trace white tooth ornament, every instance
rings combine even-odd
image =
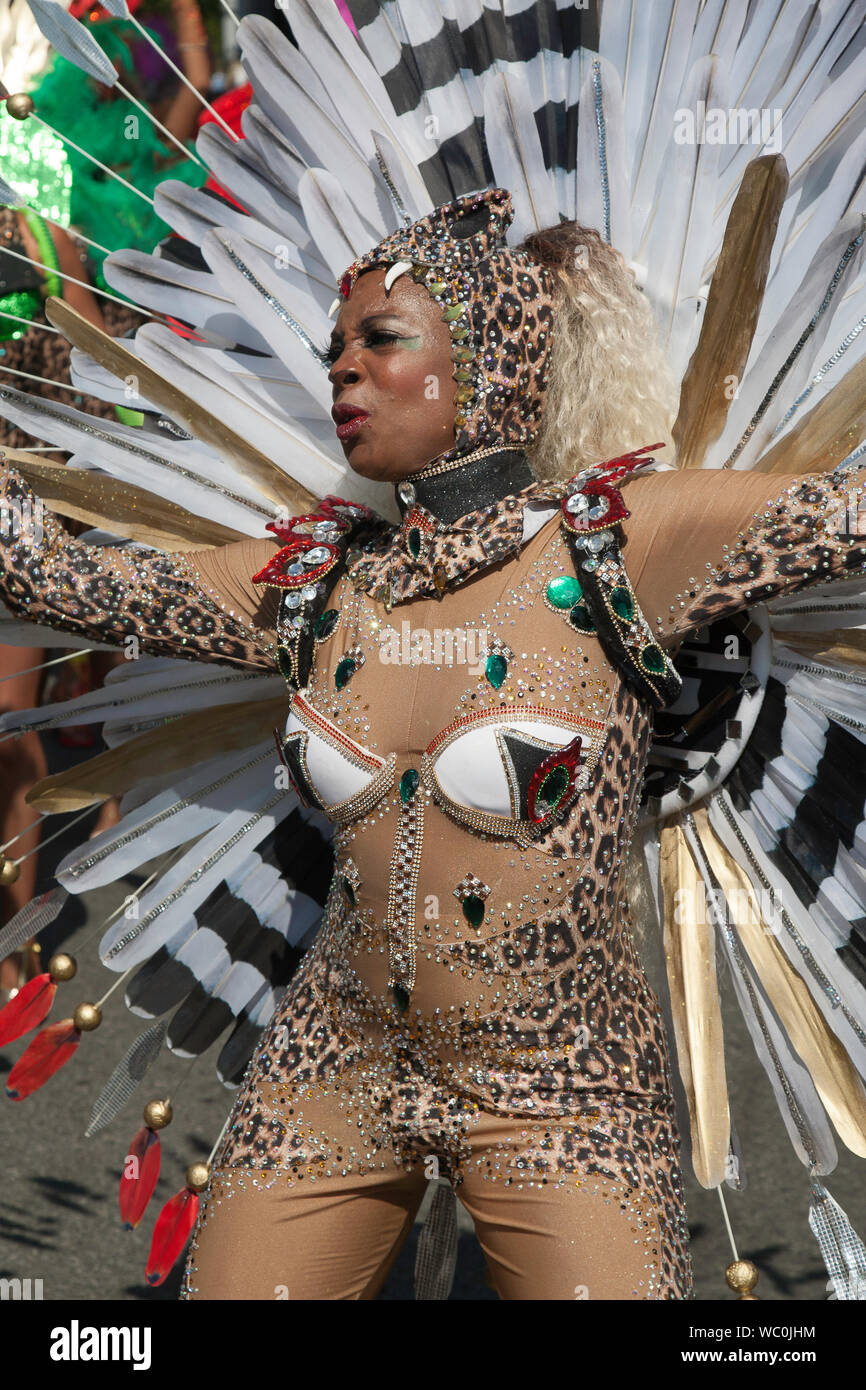
[[[341,297],[337,296],[330,305],[327,316],[330,320],[338,311],[342,301]]]
[[[385,292],[388,293],[396,280],[403,274],[412,269],[412,262],[404,260],[396,263],[387,270],[384,283]]]

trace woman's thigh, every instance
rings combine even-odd
[[[347,1158],[357,1145],[357,1124],[340,1102],[340,1087],[310,1086],[287,1123],[283,1161],[277,1167],[227,1166],[216,1168],[195,1230],[188,1258],[183,1298],[213,1300],[306,1300],[373,1299],[379,1291],[410,1229],[427,1185],[422,1165],[409,1173],[380,1151],[366,1166]]]
[[[471,1159],[462,1166],[458,1195],[473,1219],[495,1289],[504,1300],[629,1300],[688,1299],[692,1289],[687,1227],[675,1133],[665,1122],[622,1113],[614,1116],[597,1111],[582,1119],[544,1123],[482,1117]]]

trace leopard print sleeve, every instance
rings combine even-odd
[[[856,577],[866,570],[866,488],[852,477],[819,474],[793,477],[711,470],[664,472],[633,478],[622,491],[631,514],[624,524],[626,566],[645,616],[662,646],[674,646],[690,632],[737,611],[816,584]]]
[[[245,569],[248,576],[273,553],[275,541],[248,541],[213,551],[172,554],[110,546],[90,546],[72,538],[14,469],[3,468],[0,495],[0,598],[17,617],[96,640],[120,645],[135,637],[140,650],[151,655],[220,661],[246,669],[271,667],[275,661],[275,613],[247,585],[248,595],[241,591],[237,576]]]

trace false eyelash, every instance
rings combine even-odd
[[[338,358],[340,354],[337,350],[331,348],[330,339],[320,348],[322,355],[322,365],[329,368]],[[392,330],[373,329],[368,338],[376,337],[390,343],[399,342],[404,335]]]

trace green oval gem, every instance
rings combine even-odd
[[[464,915],[471,926],[475,928],[479,928],[484,918],[485,906],[484,900],[475,894],[469,894],[462,902],[462,907]]]
[[[536,802],[545,804],[548,808],[555,808],[564,794],[569,783],[570,777],[568,768],[560,764],[551,769],[539,788],[536,798]]]
[[[335,673],[335,684],[337,689],[342,689],[349,681],[357,668],[357,663],[352,657],[345,657],[338,663]]]
[[[419,527],[413,527],[408,531],[407,542],[410,552],[414,558],[418,558],[421,548],[421,533]]]
[[[427,287],[428,293],[432,295],[442,294],[447,288],[447,282],[433,279],[435,280],[428,282]]]
[[[571,609],[583,596],[582,588],[577,578],[569,575],[563,575],[550,580],[547,586],[546,594],[549,601],[556,609]]]
[[[447,322],[453,322],[464,313],[465,306],[462,302],[446,309],[442,317]]]
[[[634,600],[629,590],[623,586],[616,586],[610,596],[610,603],[617,616],[626,621],[630,621],[634,615]]]
[[[317,639],[326,639],[333,633],[339,620],[340,614],[338,609],[327,609],[316,620],[314,632]]]
[[[398,1007],[404,1014],[408,1008],[410,1001],[409,993],[402,985],[396,984],[392,986],[392,994]]]
[[[595,625],[587,607],[583,604],[576,604],[569,614],[569,622],[577,629],[583,632],[595,632]]]
[[[487,679],[495,689],[499,689],[504,681],[508,668],[507,659],[500,653],[492,653],[487,658],[485,666],[485,673]]]
[[[651,672],[655,674],[660,674],[664,672],[665,667],[664,656],[660,648],[653,644],[648,644],[641,651],[640,655],[642,664]]]
[[[399,787],[399,792],[401,800],[404,804],[408,804],[416,792],[420,779],[418,771],[413,768],[409,768],[401,776]]]

